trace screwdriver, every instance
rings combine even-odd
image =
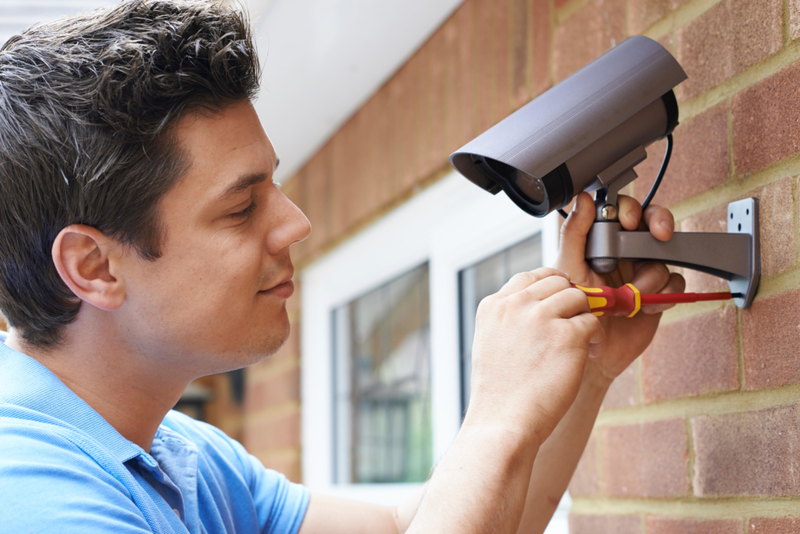
[[[588,296],[590,308],[595,316],[619,316],[634,317],[640,310],[642,306],[660,304],[692,303],[702,301],[727,300],[741,295],[728,292],[706,293],[643,294],[633,285],[629,283],[619,288],[613,288],[605,286],[595,287],[586,287],[574,284],[573,286],[582,291]]]

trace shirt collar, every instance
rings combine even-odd
[[[96,440],[114,455],[122,463],[145,452],[139,446],[126,439],[93,409],[64,384],[59,378],[39,362],[5,345],[6,333],[0,334],[0,401],[34,411],[58,420],[83,432]]]

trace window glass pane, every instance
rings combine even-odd
[[[498,291],[514,274],[535,269],[542,266],[541,235],[537,234],[530,238],[462,270],[459,274],[460,304],[462,409],[466,411],[469,399],[470,387],[472,345],[475,329],[475,316],[478,305],[482,299]]]
[[[334,335],[334,383],[335,457],[334,480],[339,483],[421,482],[426,480],[432,465],[428,268],[426,264],[350,302],[333,313]]]

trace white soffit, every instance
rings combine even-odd
[[[255,106],[281,160],[275,180],[284,181],[293,175],[414,53],[464,0],[273,0],[269,2],[250,0],[252,15],[260,17],[255,22],[257,44],[264,68],[261,92]]]

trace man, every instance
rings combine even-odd
[[[4,531],[77,533],[208,532],[330,533],[463,532],[542,532],[571,477],[608,386],[645,348],[657,328],[659,308],[630,319],[599,320],[590,313],[586,299],[559,270],[545,269],[517,275],[497,294],[484,300],[478,310],[470,407],[456,441],[421,493],[396,509],[310,494],[306,489],[265,468],[219,430],[170,411],[188,383],[196,377],[243,367],[277,351],[290,330],[284,302],[293,293],[290,247],[311,232],[307,219],[271,182],[278,159],[250,103],[258,88],[258,64],[245,18],[210,1],[129,0],[115,8],[36,27],[10,40],[0,51],[0,303],[11,329],[0,350],[0,516]],[[584,241],[595,214],[590,198],[583,194],[565,225],[559,267],[579,284],[603,283],[583,262]],[[643,216],[636,202],[625,197],[620,203],[622,224],[629,230],[647,222],[658,239],[670,239],[674,220],[666,209],[652,207]],[[658,264],[645,264],[621,273],[644,291],[682,291],[684,281]]]

